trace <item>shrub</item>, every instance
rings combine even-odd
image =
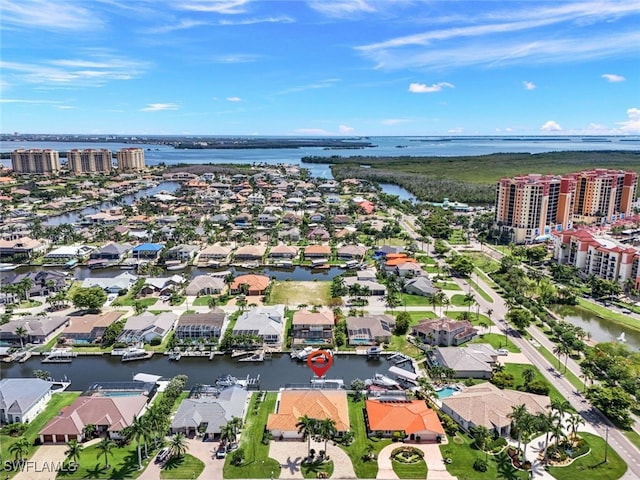
[[[244,460],[244,453],[242,448],[239,448],[232,453],[231,458],[231,464],[234,466],[241,466]]]
[[[486,461],[480,458],[477,458],[474,462],[473,466],[474,470],[481,472],[486,472],[488,467]]]
[[[151,338],[150,345],[153,346],[157,346],[161,344],[162,342],[162,338],[158,336]]]
[[[28,428],[27,424],[19,423],[15,423],[6,425],[0,429],[0,433],[14,437],[21,436]]]

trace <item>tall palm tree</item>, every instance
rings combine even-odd
[[[555,398],[557,399],[552,399],[549,406],[551,410],[556,412],[562,421],[564,414],[572,409],[570,402],[563,398]]]
[[[494,310],[490,308],[488,308],[485,312],[489,320],[488,325],[489,323],[489,327],[488,333],[491,334],[491,328],[493,323],[492,316],[494,312]]]
[[[23,326],[18,326],[14,331],[14,335],[15,335],[19,338],[21,346],[21,349],[25,348],[24,347],[24,343],[23,339],[28,336],[28,332],[26,328]]]
[[[317,420],[306,415],[299,417],[298,421],[296,425],[298,432],[302,434],[303,440],[306,439],[308,443],[308,456],[310,456],[310,452],[311,448],[310,445],[311,437],[315,434],[316,430]]]
[[[477,303],[476,300],[475,295],[470,291],[464,295],[464,302],[468,304],[468,311],[470,314],[471,307]]]
[[[317,429],[319,438],[324,441],[324,450],[326,456],[327,448],[327,444],[328,440],[334,438],[337,433],[336,425],[336,421],[330,418],[326,418],[319,421],[317,425]]]
[[[491,433],[488,428],[483,425],[479,425],[471,428],[470,432],[473,438],[478,449],[485,451],[485,462],[488,454],[487,451],[487,443],[491,437]]]
[[[520,451],[521,442],[522,436],[522,425],[524,421],[525,416],[529,414],[524,404],[520,404],[522,405],[512,406],[512,412],[507,417],[511,419],[513,428],[517,431],[518,437],[518,451]]]
[[[151,431],[155,447],[159,442],[159,437],[163,435],[167,429],[169,420],[165,412],[160,403],[153,403],[147,410],[145,414],[148,427]]]
[[[105,469],[109,469],[108,456],[112,454],[112,450],[117,446],[109,437],[105,437],[95,446],[98,451],[97,458],[104,454],[105,464]]]
[[[68,448],[65,452],[66,458],[72,461],[77,464],[79,461],[80,456],[84,448],[77,440],[73,439],[67,444]]]
[[[228,423],[230,424],[233,430],[233,439],[234,443],[237,439],[237,436],[239,431],[242,427],[242,419],[239,417],[234,416]]]
[[[233,427],[229,422],[221,427],[220,436],[220,440],[222,440],[230,442],[234,440],[234,429]]]
[[[147,427],[141,417],[134,416],[132,422],[126,429],[125,433],[125,437],[130,440],[135,440],[137,444],[138,462],[138,466],[140,471],[142,467],[141,441],[144,441],[147,435]]]
[[[578,427],[585,424],[585,421],[580,414],[576,413],[570,416],[567,421],[568,425],[571,430],[571,438],[576,439],[577,435],[577,431]]]
[[[549,442],[549,436],[559,418],[556,412],[548,410],[540,413],[536,417],[538,430],[545,433],[545,442],[544,447],[545,451],[543,464],[546,460],[547,456],[547,449]]]
[[[16,460],[21,460],[25,457],[31,446],[31,442],[27,438],[23,437],[8,447],[9,452],[13,454]]]
[[[188,445],[186,441],[185,435],[182,433],[177,433],[171,438],[170,445],[171,456],[179,458],[185,455],[188,450]]]

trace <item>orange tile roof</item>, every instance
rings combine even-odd
[[[330,255],[331,253],[331,248],[330,246],[320,245],[309,245],[305,247],[304,253],[307,254],[323,254]]]
[[[385,255],[385,258],[388,260],[402,258],[406,258],[408,257],[406,253],[389,253]]]
[[[388,401],[366,400],[366,408],[369,426],[370,431],[404,431],[406,435],[421,432],[428,431],[443,435],[446,434],[435,411],[429,408],[423,400],[403,401]]]
[[[387,266],[397,266],[406,263],[417,263],[419,262],[415,259],[411,258],[406,258],[402,257],[404,258],[397,258],[386,261],[385,264]]]
[[[330,418],[336,422],[336,429],[340,432],[347,431],[350,427],[346,392],[342,390],[284,390],[281,394],[278,411],[269,415],[267,426],[268,430],[297,431],[296,424],[303,415],[320,420]]]
[[[245,284],[249,285],[249,290],[252,291],[257,290],[261,291],[265,289],[269,284],[270,278],[266,276],[251,274],[246,275],[242,275],[235,278],[231,286],[231,290],[236,290],[240,288],[240,285]]]

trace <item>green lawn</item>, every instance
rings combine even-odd
[[[511,465],[510,460],[506,453],[496,456],[489,455],[487,463],[488,468],[486,472],[479,472],[473,469],[473,465],[476,459],[485,459],[485,454],[472,446],[473,440],[465,434],[458,433],[455,438],[448,436],[448,444],[439,446],[444,459],[451,458],[451,463],[447,464],[447,471],[452,475],[460,479],[471,479],[475,480],[479,479],[494,480],[501,478],[512,480],[525,480],[529,477],[526,472],[517,470]]]
[[[422,358],[424,355],[421,350],[412,344],[407,341],[404,335],[392,335],[392,336],[388,344],[387,350],[396,351],[417,359]]]
[[[481,288],[480,287],[476,282],[469,277],[467,281],[480,296],[486,301],[490,303],[493,303],[493,298]]]
[[[160,478],[165,479],[177,480],[184,479],[189,479],[189,480],[198,478],[204,469],[205,465],[201,460],[189,454],[186,454],[179,458],[170,458],[163,467],[160,474]]]
[[[431,305],[429,298],[424,296],[412,294],[402,293],[401,296],[402,301],[402,305],[411,306],[427,306]]]
[[[348,404],[349,412],[350,428],[354,435],[354,442],[348,446],[341,446],[351,459],[355,473],[358,478],[375,478],[378,471],[378,465],[376,460],[364,460],[363,457],[370,452],[375,452],[376,456],[383,448],[391,443],[391,439],[372,439],[367,437],[364,419],[364,400],[362,399],[357,402],[353,401],[353,397],[349,397]]]
[[[231,455],[226,457],[223,472],[224,479],[250,479],[270,478],[273,473],[274,478],[279,477],[281,467],[278,461],[269,457],[269,445],[262,444],[262,439],[269,413],[274,413],[277,397],[277,392],[266,393],[264,401],[260,405],[257,414],[254,414],[254,406],[258,397],[261,393],[254,394],[251,399],[245,424],[242,431],[240,447],[244,452],[244,464],[238,467],[231,464]]]
[[[458,307],[465,307],[469,306],[469,302],[465,301],[465,295],[459,294],[454,294],[451,298],[451,305]]]
[[[587,442],[591,448],[591,452],[587,455],[576,460],[566,467],[550,467],[549,473],[559,480],[583,480],[587,478],[590,480],[615,480],[621,477],[627,469],[627,465],[617,453],[609,445],[607,457],[607,463],[604,463],[605,440],[600,437],[584,432],[579,432],[579,436]]]
[[[412,311],[406,312],[411,316],[410,326],[417,324],[420,320],[425,319],[431,319],[438,318],[438,315],[432,311]],[[393,311],[389,310],[384,313],[391,315],[395,317],[399,313],[403,311],[401,307]]]
[[[481,335],[473,339],[470,343],[489,343],[493,348],[497,349],[501,348],[505,348],[511,352],[515,353],[519,353],[520,349],[508,338],[506,340],[506,347],[505,344],[505,338],[504,334],[494,333],[487,334]]]
[[[451,231],[451,234],[447,240],[448,243],[452,245],[467,245],[469,242],[464,231],[460,229],[455,229]]]
[[[154,458],[154,451],[149,451],[149,457],[143,460],[143,470],[138,470],[138,459],[136,443],[132,442],[122,447],[117,447],[113,448],[112,453],[108,458],[110,468],[105,469],[105,459],[104,454],[100,453],[96,444],[84,448],[80,456],[78,464],[78,469],[73,472],[62,472],[58,474],[58,478],[73,479],[113,479],[136,478],[141,474],[148,463]],[[144,448],[142,452],[144,457]]]
[[[633,430],[629,430],[631,431],[624,431],[623,433],[631,443],[633,443],[636,447],[636,448],[640,449],[640,435],[636,432]]]
[[[392,460],[392,466],[393,470],[400,479],[423,479],[427,478],[427,466],[425,460],[421,459],[415,463],[411,464],[407,464]]]
[[[533,380],[538,380],[548,385],[549,387],[549,396],[551,400],[557,399],[561,400],[565,398],[556,388],[552,383],[551,385],[535,366],[526,364],[510,363],[504,363],[504,371],[510,373],[514,376],[514,389],[524,384],[522,373],[525,369],[530,368],[534,370],[536,374]]]
[[[136,299],[132,298],[127,295],[120,297],[116,298],[112,304],[113,307],[120,306],[134,306],[135,303],[138,302],[143,306],[147,308],[151,306],[155,305],[158,300],[158,298],[153,297],[149,297],[140,299]]]
[[[434,281],[433,284],[434,286],[443,290],[456,291],[462,291],[462,289],[459,285],[454,282],[442,281]]]
[[[564,371],[564,365],[561,359],[560,364],[562,369],[560,371],[575,388],[580,391],[584,390],[584,383],[574,374],[570,370]],[[538,352],[555,368],[558,369],[558,357],[552,354],[549,350],[542,346],[537,347]]]
[[[330,299],[330,292],[331,282],[327,281],[274,281],[268,303],[270,305],[283,304],[293,308],[303,304],[310,306],[317,305],[327,305]]]
[[[2,452],[8,452],[10,446],[18,440],[23,437],[28,439],[32,445],[28,453],[28,457],[32,456],[37,447],[33,445],[34,441],[39,438],[38,433],[49,421],[59,413],[62,408],[71,404],[80,394],[80,392],[61,392],[53,395],[44,411],[41,413],[29,424],[27,429],[21,437],[13,437],[5,435],[0,435],[0,443],[2,446]]]
[[[323,472],[327,473],[327,478],[330,478],[333,473],[334,469],[334,464],[332,460],[323,463],[303,464],[301,465],[301,469],[303,477],[304,478],[314,479],[318,478],[318,473]]]

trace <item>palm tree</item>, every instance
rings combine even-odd
[[[310,456],[310,451],[311,449],[310,444],[311,438],[316,432],[317,420],[309,417],[305,413],[305,415],[299,418],[296,426],[298,429],[298,433],[302,433],[303,440],[306,439],[308,443],[308,456]]]
[[[154,446],[157,446],[159,442],[159,437],[163,435],[167,428],[169,419],[168,418],[160,403],[153,403],[147,410],[145,416],[147,419],[147,424],[152,433],[154,442]]]
[[[575,440],[577,436],[577,430],[580,425],[584,425],[586,421],[582,418],[580,414],[576,413],[570,416],[567,421],[569,428],[570,426],[571,432],[571,437]]]
[[[490,308],[488,308],[485,313],[489,319],[489,335],[491,332],[491,326],[493,322],[492,321],[492,316],[494,312],[494,310]]]
[[[418,386],[419,388],[417,392],[418,396],[423,399],[431,406],[433,405],[434,401],[437,397],[437,394],[430,380],[426,376],[422,376],[418,378]]]
[[[171,439],[170,446],[171,456],[179,458],[185,455],[188,450],[188,445],[186,441],[185,435],[182,433],[176,433]]]
[[[470,291],[468,293],[464,295],[464,302],[469,304],[468,305],[468,311],[470,314],[471,307],[476,304],[476,299],[474,294]]]
[[[486,449],[488,441],[491,437],[491,433],[488,428],[482,425],[478,425],[478,426],[470,428],[470,432],[474,440],[476,446],[479,450],[483,450],[485,453],[485,462],[488,454]]]
[[[557,398],[552,400],[549,406],[553,412],[554,410],[562,421],[565,413],[572,409],[571,405],[566,399],[562,398]]]
[[[324,450],[326,455],[327,449],[327,444],[328,440],[334,438],[337,433],[336,424],[335,420],[330,418],[326,418],[321,420],[317,424],[317,432],[320,439],[324,441]]]
[[[527,411],[520,421],[519,428],[519,437],[524,436],[526,440],[524,444],[523,451],[523,459],[526,459],[526,452],[529,441],[529,436],[536,431],[537,425],[535,416],[530,414]]]
[[[528,367],[522,371],[522,375],[524,382],[525,386],[528,386],[535,377],[536,375],[535,371],[532,368]]]
[[[525,416],[529,414],[524,404],[520,404],[522,405],[512,406],[512,412],[507,416],[512,420],[512,424],[513,428],[517,431],[518,437],[518,453],[520,450],[522,435],[522,428],[524,421]]]
[[[104,454],[105,464],[105,469],[109,468],[108,460],[108,456],[112,454],[112,450],[117,446],[109,437],[104,437],[96,446],[98,453],[97,458]]]
[[[68,447],[65,452],[66,458],[72,461],[77,464],[79,460],[81,454],[84,448],[77,440],[73,439],[68,443]]]
[[[24,326],[19,326],[14,331],[14,335],[15,335],[19,338],[21,346],[21,350],[22,349],[24,348],[24,344],[23,339],[28,336],[28,332]]]
[[[223,440],[231,442],[234,438],[234,428],[229,422],[221,427],[220,436],[220,440]]]
[[[31,446],[31,442],[27,438],[23,437],[8,447],[9,452],[13,454],[16,460],[21,460],[25,457]]]
[[[243,422],[242,418],[234,416],[228,423],[230,424],[233,430],[233,437],[234,443],[237,439],[237,436],[238,432],[242,427]]]
[[[547,455],[547,449],[549,441],[549,435],[553,430],[555,425],[559,418],[559,416],[553,411],[549,410],[544,412],[539,413],[536,417],[537,421],[537,429],[545,433],[545,442],[544,446],[545,452],[545,460]]]
[[[134,416],[132,422],[126,429],[125,435],[127,439],[131,440],[135,440],[137,444],[138,462],[139,471],[142,469],[141,440],[146,440],[147,434],[147,427],[141,417]]]

